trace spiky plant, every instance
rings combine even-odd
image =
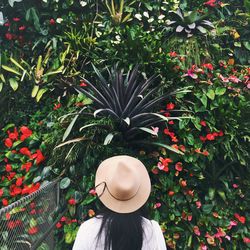
[[[124,74],[123,70],[119,70],[115,66],[110,72],[108,69],[109,78],[106,80],[97,68],[93,66],[99,80],[94,84],[84,78],[83,80],[87,86],[83,87],[76,86],[77,91],[84,94],[93,100],[94,113],[93,113],[94,117],[99,116],[107,116],[111,118],[115,121],[118,132],[119,131],[123,134],[125,139],[128,139],[135,136],[139,131],[143,130],[152,134],[156,133],[149,128],[164,120],[175,119],[179,119],[179,117],[170,117],[168,118],[161,114],[161,112],[157,112],[160,108],[160,103],[167,100],[168,97],[180,93],[185,93],[191,91],[187,87],[173,91],[169,93],[164,93],[160,94],[158,90],[162,87],[159,83],[156,87],[151,86],[158,76],[152,76],[144,81],[139,81],[140,74],[137,66],[126,74]]]
[[[168,26],[172,27],[176,34],[180,34],[185,36],[187,37],[191,37],[195,34],[206,34],[208,30],[209,29],[214,28],[214,26],[210,21],[206,20],[207,14],[204,15],[200,15],[196,10],[188,12],[184,12],[180,9],[176,10],[178,11],[169,11],[170,17],[171,18],[167,23]]]

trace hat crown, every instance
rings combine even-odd
[[[106,179],[107,186],[112,196],[117,199],[123,201],[128,200],[135,196],[140,186],[140,180],[139,175],[137,170],[136,172],[136,166],[127,165],[126,163],[122,162],[118,162],[113,172],[108,175]]]

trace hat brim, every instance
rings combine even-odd
[[[123,161],[123,162],[127,162],[128,158],[133,161],[137,170],[139,174],[141,183],[137,192],[135,196],[128,200],[124,201],[115,199],[108,191],[106,187],[103,193],[104,184],[99,185],[96,189],[96,192],[99,197],[100,201],[109,209],[118,213],[129,213],[133,212],[137,210],[145,204],[149,197],[151,190],[151,182],[146,168],[141,161],[135,158],[124,155],[119,156],[115,156],[107,159],[101,163],[97,170],[96,175],[95,182],[95,186],[105,181],[106,177],[109,173],[111,168],[116,167],[116,163]]]

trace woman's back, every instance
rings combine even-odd
[[[80,226],[75,243],[72,250],[104,250],[105,236],[106,231],[104,229],[98,243],[97,240],[97,236],[99,232],[102,222],[102,216],[98,216],[93,218],[86,221]],[[142,223],[143,231],[143,243],[142,250],[165,250],[166,248],[165,241],[161,229],[159,225],[156,221],[152,220],[151,221],[143,217]]]

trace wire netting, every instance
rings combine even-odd
[[[48,183],[35,192],[19,200],[0,210],[0,250],[23,250],[32,249],[47,250],[54,249],[54,245],[55,243],[53,235],[53,231],[55,224],[57,221],[59,202],[59,184],[58,180],[56,180]]]

